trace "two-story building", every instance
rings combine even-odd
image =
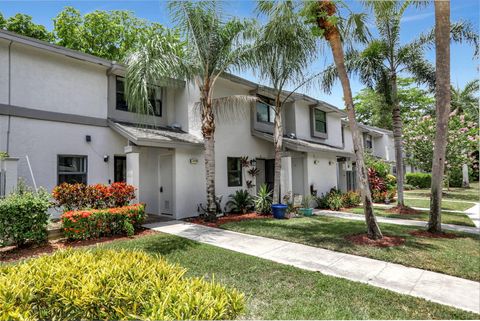
[[[182,218],[197,215],[198,204],[205,202],[205,175],[199,111],[195,106],[199,100],[198,90],[192,85],[180,80],[169,80],[162,84],[156,84],[150,98],[155,115],[143,116],[130,112],[124,98],[124,84],[125,68],[117,63],[5,31],[0,31],[0,150],[19,158],[19,175],[31,186],[42,186],[49,190],[61,182],[105,183],[125,181],[136,186],[138,200],[147,204],[148,212]],[[324,193],[334,187],[347,190],[356,188],[356,177],[351,134],[343,111],[322,101],[300,94],[291,94],[283,111],[284,151],[282,156],[281,193],[307,194],[311,192]],[[233,75],[227,74],[216,83],[215,97],[234,95],[254,95],[259,98],[255,104],[244,102],[243,111],[231,119],[218,119],[215,136],[216,192],[226,201],[228,195],[239,189],[249,188],[252,193],[262,184],[273,185],[273,117],[271,89]],[[362,125],[364,144],[375,155],[389,161],[393,159],[391,132]],[[252,177],[242,164],[243,156],[253,160],[249,165],[259,170]]]

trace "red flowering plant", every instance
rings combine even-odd
[[[58,207],[62,207],[67,210],[71,210],[76,209],[87,207],[86,186],[87,185],[78,183],[76,184],[63,183],[57,186],[53,190],[52,195],[55,200],[55,202]]]
[[[102,236],[117,235],[125,234],[129,236],[133,235],[135,228],[141,225],[145,218],[145,204],[135,204],[116,208],[67,211],[61,217],[65,236],[69,239],[75,240],[82,239],[97,238]]]
[[[134,199],[135,197],[135,190],[134,186],[121,182],[116,182],[111,184],[109,188],[109,192],[111,196],[112,200],[113,206],[117,207],[122,206],[128,205],[130,201]]]

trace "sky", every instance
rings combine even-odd
[[[6,18],[17,13],[23,13],[31,15],[35,23],[45,25],[49,31],[53,29],[53,18],[66,6],[72,6],[78,9],[83,14],[96,10],[129,10],[134,12],[136,16],[160,23],[168,27],[174,26],[174,22],[170,19],[166,5],[166,1],[152,0],[119,0],[100,1],[87,0],[67,1],[57,0],[53,1],[37,0],[0,0],[0,11]],[[478,60],[473,59],[474,48],[466,44],[451,44],[451,80],[453,85],[463,87],[469,80],[478,79]],[[409,8],[406,12],[402,21],[401,30],[401,40],[404,44],[414,39],[421,33],[432,29],[434,25],[434,14],[433,1],[429,5],[419,8]],[[478,31],[480,23],[480,0],[451,0],[451,21],[467,20],[473,23]],[[256,17],[254,10],[255,2],[251,0],[230,0],[224,2],[224,14],[243,18]],[[298,91],[332,104],[343,109],[343,97],[340,85],[337,81],[331,93],[326,93],[322,90],[313,86],[309,88],[302,88]],[[319,72],[332,63],[331,53],[325,45],[317,62],[308,67],[311,74]],[[250,70],[237,75],[265,85],[270,85],[266,82],[261,80]],[[359,12],[363,10],[361,3],[353,0],[344,0],[353,12]],[[351,82],[353,93],[358,93],[364,86],[356,79],[352,77]],[[433,48],[426,53],[428,59],[434,64],[435,53]],[[371,33],[375,35],[375,29],[371,28]],[[369,22],[369,26],[373,27],[373,23]]]

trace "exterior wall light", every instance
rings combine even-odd
[[[109,160],[109,155],[104,155],[103,158],[104,162],[108,162]]]
[[[190,164],[195,165],[198,163],[198,159],[196,158],[191,158],[190,160]]]

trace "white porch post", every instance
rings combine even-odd
[[[281,165],[280,186],[280,192],[281,198],[283,201],[283,198],[287,193],[292,192],[292,168],[291,157],[289,156],[282,156],[281,161]]]
[[[126,177],[127,183],[136,187],[136,197],[135,202],[139,202],[140,198],[140,155],[139,148],[135,146],[125,146],[124,151],[126,155]]]
[[[18,158],[13,158],[9,157],[2,160],[0,160],[0,171],[3,172],[4,177],[0,182],[4,186],[0,186],[0,191],[3,191],[4,194],[7,195],[13,192],[17,188],[18,178]]]

